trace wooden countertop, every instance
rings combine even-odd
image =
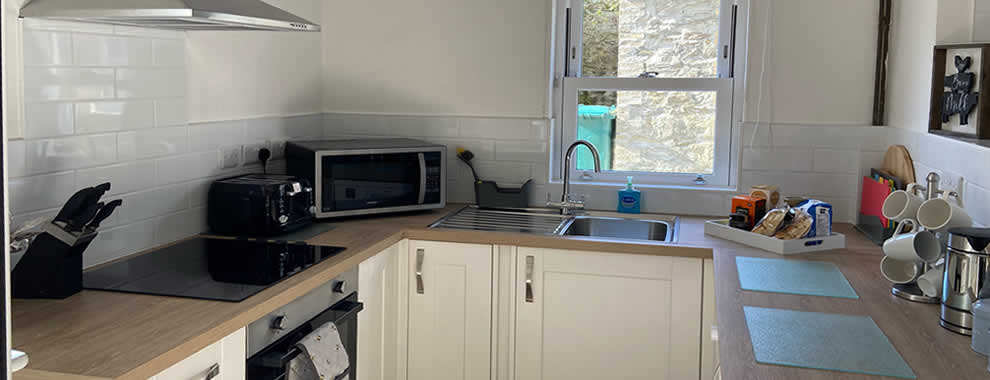
[[[734,256],[780,257],[770,253],[703,235],[703,218],[682,218],[678,244],[671,245],[498,233],[425,229],[427,225],[461,206],[451,205],[442,210],[416,214],[336,221],[334,229],[311,239],[310,243],[348,247],[345,251],[242,302],[236,303],[85,290],[65,300],[13,300],[13,346],[28,353],[30,360],[29,368],[15,374],[14,380],[73,379],[145,379],[313,289],[404,238],[471,243],[504,244],[536,247],[706,258],[714,258],[723,379],[884,379],[880,377],[756,364],[741,307],[747,305],[872,316],[920,379],[950,378],[988,378],[986,359],[969,349],[969,339],[938,327],[938,306],[911,303],[889,296],[889,286],[877,270],[881,252],[848,226],[836,226],[848,236],[846,249],[793,258],[834,262],[839,266],[861,298],[853,300],[740,291]]]

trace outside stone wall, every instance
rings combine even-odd
[[[716,103],[716,94],[711,92],[672,92],[620,91],[617,95],[616,117],[618,121],[615,144],[614,170],[685,173],[712,173],[714,164],[714,138]],[[720,0],[620,0],[619,21],[618,77],[636,77],[645,71],[656,71],[659,78],[700,78],[717,76],[717,55]]]

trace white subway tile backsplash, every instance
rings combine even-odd
[[[174,39],[183,39],[185,36],[185,32],[181,31],[174,31],[163,29],[142,28],[138,27],[118,26],[114,26],[114,33],[118,35],[132,36],[136,37],[151,38]]]
[[[768,147],[764,148],[746,149],[743,154],[742,168],[749,170],[797,171],[802,172],[812,171],[813,165],[813,156],[808,149],[774,148]]]
[[[72,41],[71,34],[61,32],[39,31],[26,30],[23,35],[23,56],[24,64],[29,66],[38,65],[68,65],[72,64]]]
[[[89,267],[111,261],[124,255],[138,251],[156,244],[156,236],[157,224],[155,220],[148,220],[109,229],[102,229],[84,253],[84,266]]]
[[[456,136],[458,132],[457,121],[451,118],[435,117],[387,117],[385,121],[391,135],[396,136],[423,137],[445,137]]]
[[[474,166],[482,180],[489,180],[498,182],[501,185],[520,185],[532,178],[532,165],[529,163],[503,162],[494,161],[492,162],[475,162]],[[470,178],[467,174],[461,178]]]
[[[27,174],[26,159],[26,144],[24,140],[9,140],[7,143],[6,158],[8,178],[12,178],[21,177]]]
[[[33,18],[24,18],[22,22],[25,29],[34,30],[45,30],[67,32],[98,33],[108,34],[113,33],[113,26],[103,24],[50,20]]]
[[[15,215],[33,211],[38,211],[61,206],[72,194],[75,190],[74,185],[74,173],[70,172],[59,173],[29,177],[13,178],[9,180],[10,213]]]
[[[75,177],[75,187],[80,189],[101,184],[109,181],[112,185],[108,195],[116,195],[130,193],[154,187],[156,182],[156,169],[155,162],[151,160],[144,160],[112,165],[77,171]]]
[[[444,139],[430,138],[429,141],[435,144],[441,144],[447,146],[447,158],[458,162],[456,156],[458,147],[469,150],[475,155],[475,160],[495,160],[496,145],[494,140],[472,139]]]
[[[548,138],[548,126],[547,122],[542,120],[499,118],[463,118],[458,120],[460,131],[460,137],[485,138],[515,140],[544,140]]]
[[[361,135],[382,136],[390,134],[389,126],[386,124],[384,116],[372,115],[334,114],[324,114],[324,137],[329,138],[335,138],[335,136],[346,135],[363,136]]]
[[[101,68],[26,67],[24,71],[24,102],[95,99],[108,99],[114,97],[114,70]]]
[[[860,172],[860,161],[859,152],[843,150],[814,149],[814,172],[825,173],[856,173]]]
[[[273,139],[278,140],[286,140],[290,137],[289,124],[287,120],[283,118],[265,118],[261,119],[255,119],[247,120],[245,125],[244,142],[249,143],[262,142]]]
[[[206,206],[208,202],[208,197],[210,186],[215,180],[215,178],[208,178],[204,179],[196,180],[189,183],[189,190],[191,206],[192,207]]]
[[[747,189],[754,185],[765,184],[775,184],[780,186],[782,192],[789,195],[844,197],[852,198],[856,197],[859,191],[859,176],[852,174],[801,173],[795,172],[766,172],[742,171],[742,188]]]
[[[27,140],[26,145],[26,151],[27,173],[32,174],[48,173],[104,165],[114,162],[117,156],[116,145],[116,136],[112,134],[103,135],[86,135],[54,139],[38,140]]]
[[[125,161],[179,154],[188,152],[188,127],[170,127],[168,128],[158,128],[118,133],[118,156],[121,161]]]
[[[186,57],[185,52],[185,40],[152,40],[153,52],[153,61],[155,66],[184,66]]]
[[[158,244],[164,244],[202,233],[208,231],[206,207],[198,207],[162,217],[158,222]]]
[[[194,152],[217,151],[220,147],[234,145],[239,145],[244,143],[244,121],[227,122],[195,124],[189,126],[189,133],[190,151]]]
[[[129,194],[122,197],[124,205],[118,209],[120,223],[129,223],[154,217],[161,216],[177,212],[189,208],[189,201],[188,186],[184,184],[180,184]]]
[[[975,222],[984,225],[990,224],[990,190],[984,187],[971,183],[967,183],[963,193],[964,199],[964,206],[968,214],[973,218]]]
[[[181,69],[149,69],[117,68],[116,75],[117,97],[122,98],[150,98],[173,97],[183,97],[186,92],[186,80],[185,71]]]
[[[286,119],[286,135],[293,138],[317,138],[323,136],[323,116],[318,114],[316,115],[308,115],[291,117]],[[279,139],[280,136],[275,136],[274,139]]]
[[[169,126],[184,125],[188,124],[188,107],[186,98],[175,98],[171,99],[163,99],[155,101],[155,126]]]
[[[549,144],[545,141],[518,141],[500,140],[495,143],[496,155],[495,159],[499,161],[523,161],[537,163],[547,163],[549,159]]]
[[[194,153],[186,155],[163,158],[157,161],[158,184],[169,184],[183,182],[201,178],[216,176],[222,173],[219,167],[219,152],[215,151],[208,151],[206,152]]]
[[[149,100],[140,100],[138,101],[116,101],[84,102],[75,104],[76,133],[98,133],[150,128],[154,125],[154,103]]]
[[[24,122],[26,127],[24,131],[25,138],[31,139],[72,135],[74,131],[73,105],[70,103],[29,103],[25,105],[24,118]]]
[[[152,62],[152,41],[145,39],[103,35],[73,34],[74,64],[81,66],[150,66]]]

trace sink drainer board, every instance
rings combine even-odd
[[[817,296],[823,296],[854,299],[860,298],[836,265],[831,263],[799,260],[761,258],[736,256],[736,264],[742,290]]]
[[[483,231],[512,232],[552,235],[560,232],[569,217],[552,214],[535,213],[484,209],[468,206],[430,225],[429,228],[444,228]]]
[[[871,317],[808,312],[743,306],[756,361],[760,363],[862,374],[914,379],[916,375],[889,341]]]

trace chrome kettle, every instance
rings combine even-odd
[[[940,325],[949,330],[964,335],[972,335],[973,321],[973,303],[979,299],[981,288],[990,283],[990,229],[982,228],[955,228],[949,230],[950,235],[943,282],[943,288],[941,302],[941,315]]]

